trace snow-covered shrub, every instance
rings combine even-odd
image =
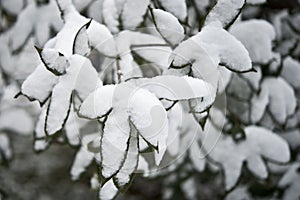
[[[9,137],[9,131],[21,134],[34,133],[34,150],[38,152],[45,150],[55,141],[64,142],[78,148],[70,173],[73,180],[78,180],[90,165],[96,165],[97,169],[91,179],[91,187],[97,190],[99,199],[112,199],[129,188],[136,173],[148,179],[162,179],[162,199],[173,199],[183,197],[187,199],[202,199],[199,183],[206,174],[211,173],[213,178],[209,184],[218,184],[221,177],[223,185],[220,193],[227,199],[287,198],[299,198],[299,119],[299,97],[300,81],[299,8],[293,11],[268,12],[264,19],[257,19],[268,3],[263,0],[219,0],[215,2],[200,0],[98,0],[82,1],[78,0],[34,1],[5,0],[0,2],[2,16],[0,42],[1,86],[0,123],[0,161],[10,159],[12,155]],[[258,193],[268,187],[272,187],[265,196]],[[13,126],[14,120],[22,121],[19,127]],[[33,102],[24,102],[24,97]]]

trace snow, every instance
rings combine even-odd
[[[185,20],[187,16],[187,8],[186,1],[184,0],[159,0],[159,2],[165,10],[171,13],[177,17],[180,21],[185,21]]]
[[[290,84],[297,90],[300,90],[300,83],[299,79],[300,75],[300,63],[296,60],[290,57],[287,57],[287,58],[283,60],[283,67],[281,72],[281,76]]]
[[[114,109],[108,117],[104,127],[103,137],[101,143],[101,150],[100,148],[102,169],[101,173],[104,177],[108,178],[112,176],[121,169],[123,163],[126,158],[126,152],[128,152],[128,142],[130,138],[130,129],[129,125],[128,116],[124,110],[118,109]]]
[[[47,69],[56,75],[60,75],[64,74],[69,65],[67,58],[63,55],[60,54],[60,53],[53,49],[42,49],[40,52],[40,56],[42,61]]]
[[[253,19],[237,23],[230,28],[230,33],[233,35],[244,44],[250,55],[252,62],[261,64],[265,64],[269,62],[273,58],[272,47],[272,42],[275,38],[275,31],[273,27],[268,21],[262,20]]]
[[[38,120],[35,126],[34,133],[34,150],[38,152],[45,150],[49,145],[49,142],[46,141],[46,134],[44,128],[44,124],[46,119],[47,109],[46,105],[42,110],[38,118]]]
[[[269,92],[266,88],[262,88],[258,94],[254,94],[252,98],[251,99],[251,107],[250,114],[251,112],[250,119],[252,123],[256,123],[260,121],[262,119],[263,115],[266,110],[266,108],[269,103]]]
[[[11,159],[12,157],[12,152],[10,146],[10,141],[7,135],[2,133],[0,135],[0,150],[1,154],[3,154],[1,155],[0,156],[2,156],[3,155],[5,157],[5,159]]]
[[[3,0],[5,1],[1,1],[1,5],[3,9],[4,9],[8,12],[14,15],[16,15],[20,13],[24,6],[25,2],[22,0]]]
[[[87,148],[88,143],[94,140],[99,137],[99,141],[100,139],[99,134],[97,133],[92,133],[94,134],[90,134],[83,136],[82,141],[82,145],[81,147],[77,153],[70,172],[72,177],[72,180],[78,180],[80,175],[81,175],[92,162],[94,158],[94,154],[90,152]]]
[[[81,27],[77,33],[74,40],[73,47],[73,54],[78,54],[84,56],[88,55],[89,54],[91,49],[90,48],[88,38],[87,30],[91,22],[90,20],[89,22]]]
[[[150,0],[126,0],[126,2],[123,7],[122,10],[121,16],[123,28],[129,30],[133,30],[137,27],[142,23],[144,19],[144,15],[146,14],[147,9],[150,2]]]
[[[90,94],[84,101],[81,105],[80,107],[79,114],[82,116],[92,119],[100,118],[108,113],[111,108],[113,107],[113,98],[115,89],[115,85],[106,85],[102,87],[100,87]]]
[[[200,79],[195,78],[187,76],[180,77],[169,75],[162,76],[158,76],[151,78],[142,78],[129,81],[139,87],[148,90],[156,95],[158,99],[162,98],[173,101],[178,100],[185,100],[199,98],[214,98],[215,96],[214,90],[212,86],[208,83]]]
[[[58,131],[62,129],[64,124],[67,119],[70,108],[71,101],[71,97],[74,89],[77,95],[83,100],[84,99],[102,83],[97,77],[97,73],[88,59],[79,55],[74,55],[69,58],[70,67],[67,70],[65,75],[60,76],[58,82],[53,89],[51,96],[51,99],[48,110],[48,114],[46,120],[46,130],[49,135],[53,135]]]
[[[137,140],[138,136],[135,132],[135,135],[134,132],[131,132],[130,140],[129,141],[129,145],[126,157],[126,159],[120,170],[116,175],[114,178],[118,187],[122,187],[129,183],[130,179],[131,179],[132,173],[134,173],[137,167],[138,163],[138,142]]]
[[[245,0],[218,0],[216,4],[209,13],[207,17],[206,18],[205,23],[206,25],[211,23],[220,22],[222,25],[222,27],[226,28],[232,24],[236,19],[239,14],[240,14],[240,10],[241,10],[245,2]]]
[[[112,179],[110,180],[104,184],[102,188],[99,191],[99,200],[110,200],[114,198],[117,194],[118,193],[118,189],[115,185]]]
[[[247,4],[256,5],[266,3],[266,0],[247,0]]]
[[[219,63],[224,64],[228,68],[234,71],[243,72],[251,70],[252,68],[251,60],[248,52],[242,43],[229,33],[223,29],[219,27],[211,25],[208,25],[203,28],[200,33],[193,37],[196,42],[208,52],[208,54],[214,56],[212,57],[219,56]]]
[[[185,37],[183,28],[179,22],[177,18],[170,13],[159,9],[151,9],[151,11],[154,23],[157,30],[162,37],[164,39],[173,46],[175,46],[179,44],[184,38]]]
[[[130,120],[134,125],[143,138],[145,140],[155,147],[158,147],[158,154],[155,154],[156,162],[157,166],[159,164],[165,152],[168,134],[168,123],[167,114],[163,106],[160,102],[155,96],[155,95],[144,89],[137,88],[130,97],[128,101],[128,111],[130,118]]]
[[[215,147],[210,153],[210,157],[214,160],[220,163],[223,167],[225,171],[226,190],[230,190],[236,183],[240,175],[243,162],[246,161],[248,169],[262,179],[267,177],[267,172],[266,167],[264,163],[261,158],[262,157],[274,162],[278,162],[285,163],[289,161],[290,157],[290,153],[289,148],[287,142],[277,135],[267,129],[261,127],[253,126],[249,126],[245,128],[246,140],[236,143],[229,137],[222,136]],[[218,134],[216,129],[212,127],[208,131],[207,136],[212,137],[216,137],[212,135]],[[272,148],[276,145],[276,149]],[[207,143],[202,143],[205,145]]]
[[[15,107],[17,108],[12,108],[3,110],[1,111],[0,120],[0,130],[9,130],[17,133],[23,135],[27,135],[32,133],[33,127],[33,121],[32,116],[30,116],[28,112],[24,109],[20,108]],[[17,121],[17,126],[16,124]]]
[[[296,107],[297,104],[294,90],[293,89],[283,78],[279,77],[277,78],[265,78],[263,82],[262,83],[262,88],[268,90],[269,96],[269,108],[270,112],[278,123],[281,124],[285,124],[287,118],[293,114],[294,114]]]

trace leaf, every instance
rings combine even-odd
[[[102,85],[102,83],[98,78],[97,72],[93,67],[90,61],[86,58],[79,55],[74,55],[69,58],[70,67],[67,70],[65,75],[60,76],[58,82],[53,89],[51,96],[51,100],[49,104],[45,126],[46,132],[48,135],[52,135],[56,133],[62,129],[68,117],[69,113],[70,107],[72,100],[73,90],[81,99],[85,99],[89,93],[96,89],[100,85]]]
[[[290,84],[297,90],[299,90],[300,88],[299,78],[300,74],[300,63],[296,60],[290,57],[287,57],[283,62],[283,67],[281,72],[281,76]]]
[[[217,2],[212,9],[208,14],[206,17],[205,24],[207,25],[211,23],[221,23],[222,27],[226,29],[230,27],[236,20],[240,14],[243,7],[244,7],[245,1],[246,0],[233,0],[235,1],[229,0],[218,0]]]
[[[21,48],[32,33],[34,35],[37,41],[40,46],[44,45],[50,37],[50,29],[53,28],[56,32],[61,28],[62,22],[60,18],[59,11],[54,0],[50,0],[48,4],[41,6],[37,6],[35,2],[28,3],[18,16],[17,21],[14,25],[10,31],[11,49],[15,51]]]
[[[125,161],[127,152],[129,147],[130,135],[130,129],[128,115],[123,111],[119,109],[119,113],[115,108],[108,117],[104,127],[104,130],[100,148],[101,152],[101,163],[102,167],[101,172],[103,177],[110,178],[119,172]]]
[[[171,13],[177,17],[182,22],[186,20],[187,14],[187,8],[186,1],[184,0],[159,0],[159,2],[165,10]]]
[[[221,136],[218,142],[209,154],[212,159],[222,165],[225,172],[225,176],[226,190],[230,190],[237,182],[240,175],[243,162],[246,162],[248,169],[258,177],[263,179],[267,177],[267,172],[266,167],[264,163],[261,158],[265,158],[272,162],[276,162],[285,163],[289,161],[290,157],[290,153],[289,148],[287,142],[277,135],[270,131],[264,128],[255,126],[249,126],[245,128],[246,140],[235,143],[231,137],[225,136]],[[206,125],[209,129],[206,128],[204,134],[208,137],[206,141],[214,141],[214,137],[219,137],[219,130],[214,127],[207,124]],[[204,142],[203,144],[205,149],[211,146],[210,142]],[[276,145],[276,149],[272,148]]]
[[[160,102],[155,96],[155,95],[146,90],[142,89],[137,89],[132,95],[129,100],[128,110],[130,118],[130,120],[134,125],[142,137],[153,146],[158,148],[158,154],[155,154],[155,160],[157,165],[159,164],[167,148],[166,144],[168,135],[168,125],[167,114],[164,108]]]
[[[119,1],[113,0],[104,0],[102,5],[103,19],[106,25],[107,25],[109,29],[112,33],[116,33],[120,31],[120,27],[121,27],[128,30],[133,30],[142,23],[143,19],[143,17],[145,14],[150,1],[148,0],[123,0]]]
[[[0,162],[3,158],[1,157],[3,156],[5,160],[10,160],[12,157],[12,151],[10,145],[10,141],[7,135],[2,133],[0,135]]]
[[[253,19],[234,24],[230,29],[230,33],[236,37],[237,39],[241,41],[248,51],[251,58],[252,62],[261,64],[265,64],[269,62],[273,57],[272,46],[272,42],[275,38],[275,31],[272,25],[268,21],[262,20]]]
[[[115,93],[114,94],[116,85],[105,85],[104,87],[100,87],[98,88],[87,97],[81,105],[80,107],[79,114],[88,118],[92,119],[101,118],[107,115],[110,111],[113,106],[113,102],[112,100]]]
[[[88,143],[96,139],[97,138],[99,138],[100,141],[100,138],[98,133],[94,133],[92,134],[86,135],[82,137],[82,143],[80,148],[76,155],[75,159],[72,165],[71,172],[72,180],[78,180],[80,175],[84,172],[89,165],[90,165],[94,158],[94,154],[90,152],[87,148]]]
[[[16,108],[5,109],[7,110],[2,110],[0,116],[0,130],[9,130],[17,133],[22,135],[26,135],[30,134],[33,130],[33,119],[26,110],[21,108],[15,107]],[[16,122],[18,122],[17,125],[16,127]]]
[[[65,74],[66,70],[69,66],[69,64],[67,58],[62,54],[53,49],[39,49],[37,46],[36,48],[37,50],[43,63],[47,69],[55,75],[58,76]]]
[[[150,0],[126,0],[126,1],[123,8],[122,9],[121,17],[123,29],[128,30],[133,30],[137,27],[143,22],[145,13],[146,13]]]
[[[34,133],[34,149],[36,152],[40,152],[45,150],[50,145],[50,141],[47,141],[47,137],[45,132],[44,125],[46,118],[47,110],[47,106],[45,106],[42,110],[38,118],[38,120],[35,126]]]
[[[126,157],[126,159],[123,164],[121,168],[114,178],[115,182],[116,185],[120,188],[124,187],[127,183],[128,184],[131,179],[132,174],[135,172],[136,168],[137,168],[139,155],[138,156],[139,151],[138,146],[138,136],[136,133],[132,132],[131,133],[130,139],[129,141],[129,145]]]
[[[152,14],[153,21],[158,32],[166,42],[170,44],[172,47],[178,45],[184,38],[184,30],[183,28],[176,17],[174,17],[171,13],[158,9],[154,9],[150,8],[151,16]]]
[[[23,83],[21,89],[21,93],[27,97],[31,100],[37,100],[42,104],[49,98],[52,89],[56,83],[58,79],[55,75],[47,70],[43,65],[44,64],[39,64],[32,74],[28,76],[26,80]]]
[[[284,189],[285,189],[283,195],[282,199],[284,200],[293,199],[297,199],[299,196],[300,195],[299,190],[300,181],[299,174],[299,170],[300,166],[299,162],[294,162],[296,163],[292,164],[288,171],[285,173],[281,179],[278,184],[279,188]]]
[[[89,54],[91,49],[90,48],[88,38],[87,30],[89,27],[92,21],[91,19],[89,22],[82,26],[76,34],[73,45],[73,54],[78,54],[84,56],[88,55]]]
[[[252,123],[256,123],[260,121],[262,118],[264,113],[265,113],[267,106],[269,103],[269,92],[267,89],[263,88],[259,93],[260,94],[254,94],[251,100],[250,115],[251,113],[250,118]]]
[[[118,193],[118,189],[114,183],[112,179],[110,180],[104,184],[102,188],[99,191],[99,197],[98,195],[99,200],[110,200],[114,198]]]
[[[181,100],[186,100],[198,98],[205,98],[209,97],[214,98],[215,96],[213,87],[205,81],[191,77],[187,76],[180,77],[176,76],[168,75],[158,76],[151,78],[146,78],[134,79],[129,82],[144,89],[148,90],[156,95],[160,99],[164,99],[172,101]]]
[[[268,90],[269,96],[269,103],[268,107],[270,111],[270,112],[276,121],[277,122],[282,125],[286,122],[287,118],[293,114],[294,114],[296,107],[297,104],[294,90],[293,89],[285,80],[280,77],[276,78],[265,78],[263,82],[262,83],[262,89],[264,89]],[[277,91],[281,91],[280,93]]]
[[[71,109],[67,120],[64,127],[65,133],[65,135],[69,144],[73,146],[76,146],[80,144],[81,137],[80,133],[82,128],[86,125],[87,125],[88,121],[85,119],[79,118],[75,110],[73,105],[71,105]]]

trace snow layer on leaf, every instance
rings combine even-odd
[[[38,50],[40,54],[40,57],[45,66],[48,70],[56,75],[60,75],[64,74],[69,65],[67,58],[63,55],[61,54],[57,51],[53,49],[41,49],[43,50]]]
[[[4,0],[6,1],[1,1],[1,5],[3,8],[1,9],[4,9],[10,13],[14,15],[18,15],[23,8],[25,3],[23,0]]]
[[[222,25],[222,27],[227,28],[235,21],[240,13],[243,6],[245,2],[245,0],[218,0],[216,4],[209,13],[206,19],[205,23],[208,24],[216,22],[220,22]]]
[[[230,190],[237,182],[240,175],[243,162],[247,161],[247,166],[251,172],[260,178],[267,178],[267,172],[265,167],[260,156],[274,162],[288,162],[290,158],[290,153],[289,148],[287,142],[277,135],[267,129],[261,127],[253,126],[249,126],[245,128],[246,139],[237,143],[233,141],[232,137],[224,136],[220,137],[217,143],[209,154],[212,159],[220,163],[224,169],[225,175],[226,190]],[[219,135],[219,130],[217,129],[209,123],[206,123],[204,134],[206,135],[205,141],[203,141],[204,148],[207,150],[216,139]],[[276,145],[276,149],[272,148]]]
[[[102,84],[97,77],[97,74],[90,61],[86,58],[79,55],[74,55],[69,58],[70,67],[67,70],[65,75],[60,76],[58,82],[53,89],[49,106],[48,110],[48,114],[46,120],[46,130],[49,135],[54,135],[57,131],[61,130],[64,124],[67,119],[69,112],[72,98],[73,90],[83,100],[93,91],[97,88],[99,84],[103,85]]]
[[[115,40],[110,32],[107,27],[93,20],[92,21],[87,30],[88,40],[90,45],[96,49],[97,49],[97,51],[107,56],[114,57],[117,55]]]
[[[180,135],[182,119],[182,113],[183,111],[181,105],[178,103],[176,103],[167,113],[169,129],[169,132],[167,140],[167,150],[170,154],[171,156],[175,156],[179,153]]]
[[[230,33],[233,35],[244,44],[250,55],[252,62],[265,64],[269,62],[273,58],[272,47],[272,42],[275,38],[275,31],[273,27],[268,21],[262,20],[253,19],[237,23],[230,28]]]
[[[257,67],[259,68],[256,68],[256,72],[253,72],[243,73],[239,75],[246,80],[250,86],[251,87],[256,91],[258,91],[260,87],[260,82],[262,78],[262,72],[261,68]]]
[[[45,150],[49,145],[49,142],[46,141],[46,135],[44,127],[44,125],[46,118],[47,111],[46,107],[44,107],[41,112],[38,118],[38,120],[35,126],[34,133],[34,150],[38,152]]]
[[[52,89],[56,83],[58,79],[55,75],[48,71],[43,65],[44,64],[39,64],[32,74],[28,76],[28,78],[24,81],[22,85],[21,92],[30,99],[35,99],[42,103],[46,101],[46,100],[50,95]]]
[[[120,11],[118,9],[116,5],[118,3],[114,0],[104,0],[103,3],[103,11],[102,9],[103,14],[102,14],[104,22],[107,26],[109,30],[113,33],[117,33],[119,30],[118,25],[119,27],[119,22],[118,20]]]
[[[101,118],[103,116],[107,114],[112,107],[112,101],[114,93],[115,87],[115,85],[106,85],[102,87],[100,87],[90,94],[84,101],[81,105],[80,109],[79,114],[83,116],[91,119],[95,119],[99,117]]]
[[[158,76],[151,78],[142,78],[130,81],[137,86],[142,88],[148,90],[153,93],[157,96],[160,100],[161,98],[173,101],[178,100],[185,100],[206,97],[215,97],[214,89],[210,84],[200,79],[195,78],[187,76],[180,77],[169,75],[162,76]]]
[[[109,178],[113,175],[120,170],[124,162],[129,147],[130,129],[128,116],[125,111],[121,109],[115,108],[108,117],[104,127],[103,137],[101,143],[101,154],[102,174],[105,178]]]
[[[260,121],[262,119],[263,115],[265,112],[267,106],[269,102],[269,93],[267,89],[266,88],[262,88],[260,92],[258,94],[254,94],[252,98],[251,99],[251,111],[250,109],[251,114],[250,119],[252,123],[256,123]]]
[[[88,28],[91,22],[90,20],[89,22],[81,27],[77,33],[74,40],[73,47],[73,54],[77,54],[85,56],[89,54],[91,49],[90,48],[88,40],[87,28]]]
[[[32,118],[26,110],[21,108],[10,108],[12,109],[7,109],[2,111],[0,117],[0,129],[3,130],[8,130],[16,132],[23,135],[27,135],[33,132],[33,120]],[[16,123],[17,121],[17,125]]]
[[[85,125],[86,125],[88,121],[84,119],[78,117],[77,113],[75,112],[74,107],[72,104],[71,107],[70,113],[64,127],[65,133],[67,139],[69,144],[75,146],[80,144],[81,137],[80,133],[80,129]]]
[[[249,54],[244,45],[233,36],[222,28],[209,25],[203,28],[202,31],[195,36],[195,41],[208,52],[208,54],[215,56],[219,56],[219,63],[234,71],[243,72],[248,71],[252,69],[251,58],[250,60]]]
[[[136,169],[137,168],[139,155],[138,154],[138,139],[137,141],[138,135],[132,131],[131,132],[131,137],[130,135],[129,145],[127,153],[126,158],[121,168],[114,178],[115,178],[117,186],[120,187],[122,187],[129,183],[130,180],[132,175]]]
[[[291,116],[295,111],[297,103],[296,100],[295,93],[293,89],[283,78],[280,77],[276,78],[265,78],[262,84],[262,89],[265,89],[264,88],[269,91],[269,103],[268,107],[271,113],[277,122],[281,124],[285,124],[287,117]]]
[[[4,155],[5,159],[11,159],[12,157],[12,152],[10,146],[10,141],[7,135],[5,134],[0,134],[0,156]],[[1,161],[1,157],[0,159]]]
[[[299,90],[300,88],[300,83],[299,79],[300,75],[300,63],[296,60],[290,57],[287,57],[283,62],[283,67],[281,72],[281,76],[297,90]]]
[[[100,188],[99,193],[99,200],[110,200],[114,198],[117,194],[118,193],[118,189],[115,185],[113,180],[112,179],[110,180],[104,184],[102,188]]]
[[[137,89],[132,95],[129,100],[128,105],[128,109],[130,120],[134,125],[143,138],[145,140],[155,147],[158,147],[158,153],[154,155],[156,156],[155,159],[157,165],[159,164],[165,152],[167,146],[166,145],[168,134],[168,123],[167,114],[164,108],[160,102],[155,96],[155,95],[146,90],[142,89]]]
[[[198,172],[202,172],[204,170],[206,161],[203,153],[199,146],[197,139],[198,138],[196,138],[193,143],[189,149],[189,157],[194,167]]]
[[[133,51],[147,61],[151,62],[156,64],[163,69],[167,68],[168,62],[168,58],[171,52],[171,48],[167,46],[163,46],[167,44],[164,40],[158,37],[148,34],[138,32],[128,31],[122,31],[117,35],[116,39],[116,43],[121,60],[122,62],[122,59],[127,60],[128,65],[122,66],[120,63],[121,71],[125,75],[133,70],[132,64],[126,59],[133,59],[132,55],[128,53]]]
[[[185,20],[187,16],[187,8],[186,1],[184,0],[159,0],[164,9],[176,16],[179,20],[184,21],[186,21]]]
[[[82,145],[78,152],[77,153],[70,172],[72,177],[72,180],[77,180],[79,177],[86,169],[91,163],[93,161],[94,155],[94,154],[87,149],[87,147],[88,143],[96,139],[97,138],[100,140],[99,134],[97,133],[93,133],[95,134],[91,134],[83,136],[82,141]]]
[[[134,30],[137,26],[141,24],[143,20],[143,18],[147,10],[147,8],[150,2],[150,0],[126,0],[126,2],[122,10],[121,16],[123,28],[129,30]]]
[[[171,13],[158,9],[153,9],[151,8],[152,17],[157,30],[164,39],[173,46],[175,46],[179,44],[184,38],[184,30],[183,28],[176,17],[174,17]]]
[[[300,183],[299,170],[300,166],[299,162],[295,162],[283,176],[279,182],[278,184],[279,188],[284,189],[284,193],[282,197],[283,200],[295,199],[299,198],[300,193],[299,192]]]
[[[257,5],[258,4],[262,4],[266,2],[266,0],[247,0],[247,4]]]

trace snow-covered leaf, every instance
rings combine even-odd
[[[66,70],[69,66],[69,64],[67,58],[62,54],[53,49],[40,49],[36,47],[36,48],[40,55],[40,57],[43,63],[48,70],[57,76],[59,76],[63,74],[65,74]]]
[[[299,162],[295,162],[284,175],[281,179],[278,184],[279,188],[284,189],[285,189],[284,192],[282,199],[284,200],[295,199],[299,198],[300,192],[299,193],[300,181],[299,170],[300,166]]]
[[[244,141],[234,142],[232,138],[227,136],[221,136],[216,144],[209,154],[212,159],[221,164],[225,173],[225,178],[226,190],[230,190],[237,182],[241,173],[243,162],[247,162],[247,167],[252,173],[260,178],[265,179],[268,174],[266,167],[262,158],[272,161],[283,163],[288,162],[290,158],[290,153],[289,148],[287,142],[277,135],[267,129],[261,127],[253,126],[249,126],[244,129],[246,138]],[[207,123],[204,132],[206,139],[203,143],[205,149],[209,148],[213,144],[210,142],[216,141],[216,137],[219,137],[219,130],[215,127],[209,123]],[[276,145],[276,149],[272,148]]]
[[[270,111],[270,112],[276,121],[277,122],[282,125],[286,122],[287,118],[293,114],[294,114],[296,107],[297,104],[294,90],[293,89],[283,78],[279,77],[277,78],[265,78],[263,82],[262,83],[262,90],[268,90],[269,98],[269,103],[268,107]]]
[[[111,32],[116,33],[120,31],[119,27],[121,27],[128,30],[134,30],[137,26],[141,24],[143,20],[143,17],[145,14],[150,1],[148,0],[104,0],[103,3],[102,7],[103,17],[104,22],[107,26]]]
[[[3,159],[8,160],[12,158],[12,151],[10,145],[10,141],[7,135],[2,133],[0,135],[0,162]],[[4,158],[1,157],[4,156]]]
[[[268,21],[262,20],[253,19],[234,24],[230,29],[230,33],[232,34],[245,45],[246,48],[249,52],[252,62],[261,64],[265,64],[269,62],[273,58],[272,47],[272,42],[275,38],[275,31],[273,27]]]
[[[51,98],[48,109],[47,113],[46,122],[45,128],[48,135],[53,135],[58,131],[62,129],[68,117],[74,91],[78,97],[82,100],[86,98],[90,92],[94,91],[97,87],[102,85],[102,83],[99,79],[96,71],[88,59],[79,55],[74,55],[69,58],[70,67],[67,69],[66,74],[60,76],[58,83],[54,87],[51,94]]]
[[[88,39],[87,29],[88,29],[90,25],[92,20],[89,21],[89,22],[81,27],[77,33],[74,40],[73,47],[73,54],[77,54],[85,56],[89,54],[90,52],[90,48]]]
[[[150,8],[151,16],[152,14],[153,21],[157,30],[164,40],[166,40],[171,46],[175,46],[179,44],[184,38],[184,30],[183,28],[176,17],[174,17],[171,13],[158,9],[154,9]]]
[[[205,24],[216,23],[221,23],[222,27],[224,27],[226,29],[230,27],[235,21],[239,15],[240,14],[245,2],[245,0],[218,0],[217,2],[210,12],[206,18]]]
[[[86,135],[82,137],[82,142],[81,147],[77,153],[70,172],[72,177],[72,180],[77,180],[81,174],[85,171],[88,166],[90,165],[94,158],[94,154],[87,149],[87,147],[88,143],[96,139],[99,139],[100,141],[100,138],[98,133],[96,133],[92,134]]]
[[[213,87],[210,84],[203,80],[187,76],[180,77],[169,75],[165,75],[163,76],[158,76],[151,78],[147,78],[133,79],[129,82],[150,91],[150,92],[154,93],[159,99],[166,99],[171,101],[182,100],[186,100],[200,98],[213,98],[214,100],[215,95]]]
[[[118,189],[114,183],[114,182],[112,179],[110,180],[103,185],[101,189],[100,187],[98,198],[99,196],[99,200],[110,200],[114,198],[118,193]]]
[[[300,75],[300,63],[296,60],[290,57],[287,57],[283,62],[283,67],[281,72],[281,76],[297,90],[299,90],[300,88],[300,83],[299,79]]]
[[[186,20],[187,14],[187,8],[186,1],[184,0],[159,0],[159,2],[165,10],[171,13],[177,17],[182,22]]]

